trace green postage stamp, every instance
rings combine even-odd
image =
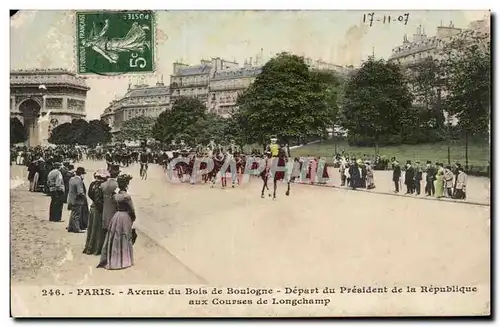
[[[77,60],[77,70],[79,74],[100,74],[104,75],[113,74],[154,72],[154,13],[150,11],[101,11],[99,12],[77,12],[76,30],[77,44],[76,52]]]

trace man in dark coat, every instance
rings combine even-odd
[[[454,194],[457,188],[457,184],[458,176],[460,171],[459,171],[461,167],[461,164],[457,162],[453,170],[455,180],[454,181],[453,190],[453,194]]]
[[[350,181],[350,185],[353,190],[357,190],[355,189],[360,186],[361,180],[360,182],[361,177],[360,170],[359,172],[359,167],[355,159],[354,159],[352,163],[349,168]]]
[[[63,177],[63,180],[65,191],[64,203],[67,203],[67,199],[69,191],[69,181],[74,174],[73,173],[71,170],[71,167],[70,162],[64,162],[60,170]]]
[[[436,177],[437,172],[436,167],[432,166],[431,161],[427,161],[426,166],[426,171],[425,169],[426,175],[426,180],[425,191],[427,196],[434,196],[435,192],[435,188],[434,181]]]
[[[75,176],[70,179],[69,184],[68,204],[68,208],[71,212],[68,228],[68,232],[77,233],[82,233],[87,227],[89,210],[86,195],[86,189],[83,180],[84,176],[86,173],[84,167],[78,167]]]
[[[49,221],[62,222],[62,214],[64,202],[64,198],[65,192],[62,174],[60,170],[61,164],[60,162],[54,162],[52,171],[48,173],[47,181],[51,198],[51,201],[49,209]]]
[[[413,194],[414,179],[415,175],[415,171],[411,164],[411,161],[407,161],[405,175],[405,184],[407,189],[406,194]]]
[[[395,188],[395,193],[399,193],[399,189],[401,174],[401,168],[398,161],[396,160],[394,160],[392,166],[393,164],[393,180]]]
[[[420,195],[421,191],[421,184],[423,173],[421,166],[419,161],[416,161],[414,171],[415,169],[414,180],[414,192],[418,195]]]

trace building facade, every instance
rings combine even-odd
[[[87,86],[84,78],[77,77],[75,73],[62,69],[31,69],[27,70],[15,70],[10,72],[10,109],[11,117],[17,117],[27,129],[28,139],[25,143],[30,146],[47,145],[51,130],[55,127],[78,118],[85,119],[86,115],[85,106],[87,92],[91,89]]]
[[[214,113],[227,118],[235,108],[238,96],[251,85],[262,71],[262,59],[260,65],[253,63],[251,57],[241,68],[237,62],[222,59],[218,57],[210,60],[201,60],[199,65],[189,65],[177,62],[173,63],[173,73],[170,77],[170,83],[169,87],[159,83],[155,86],[139,85],[129,89],[123,98],[111,102],[100,117],[112,127],[112,134],[117,133],[124,122],[132,118],[143,115],[157,117],[162,111],[171,108],[176,99],[182,96],[198,98],[206,107],[208,112]],[[320,60],[314,61],[310,59],[306,59],[310,69],[335,71],[342,76],[346,76],[353,68],[327,63]]]
[[[427,36],[423,27],[418,27],[411,41],[408,39],[407,35],[404,36],[402,44],[393,49],[389,61],[396,62],[404,66],[415,64],[426,58],[433,58],[438,60],[442,59],[444,47],[454,41],[459,39],[480,40],[489,40],[490,36],[490,18],[484,18],[483,20],[473,21],[466,29],[456,28],[451,21],[449,26],[437,26],[436,35],[431,37]]]
[[[446,54],[443,50],[446,46],[455,41],[462,40],[478,43],[490,42],[490,20],[488,16],[481,20],[473,21],[466,29],[456,28],[451,21],[448,26],[439,26],[436,31],[436,35],[432,37],[427,36],[423,27],[418,27],[410,42],[406,34],[403,38],[403,44],[393,49],[389,61],[398,63],[403,67],[410,67],[428,58],[438,60],[442,60]],[[448,114],[447,112],[443,112],[447,124],[456,125],[458,121],[456,117]],[[435,91],[438,99],[445,98],[448,94],[443,90],[436,86]],[[414,104],[422,104],[424,100],[415,93]],[[407,73],[412,72],[408,69]]]
[[[255,67],[247,64],[242,68],[233,68],[216,71],[210,81],[209,86],[209,96],[208,111],[219,115],[223,117],[229,117],[232,112],[236,107],[236,103],[238,96],[242,94],[254,81],[258,75],[262,72],[262,67]]]
[[[111,127],[111,131],[114,135],[119,132],[122,125],[126,121],[139,116],[158,117],[160,113],[170,107],[170,88],[159,81],[155,86],[151,86],[142,84],[134,86],[130,85],[125,95],[120,99],[112,101],[101,116],[101,119],[107,123]]]
[[[239,64],[219,58],[213,58],[210,60],[201,60],[201,64],[190,66],[186,64],[176,62],[173,65],[173,73],[170,80],[171,99],[172,103],[178,98],[182,96],[198,98],[209,109],[209,103],[208,98],[210,81],[216,72],[221,70],[228,69],[237,68]]]
[[[320,60],[314,60],[310,58],[304,58],[304,61],[309,68],[309,69],[314,70],[323,70],[332,71],[342,77],[347,77],[354,71],[354,67],[352,66],[343,66],[331,63],[326,62],[319,59]]]

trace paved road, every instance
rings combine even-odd
[[[211,188],[207,185],[174,184],[167,180],[162,169],[154,165],[150,166],[148,181],[142,181],[138,176],[139,165],[134,165],[123,170],[135,176],[130,188],[138,215],[137,227],[149,235],[210,284],[266,286],[294,285],[311,286],[345,283],[365,284],[369,283],[410,284],[435,283],[468,285],[489,284],[490,214],[489,207],[434,201],[410,200],[404,197],[392,197],[364,192],[354,192],[337,188],[327,188],[293,185],[291,197],[284,196],[284,188],[280,187],[277,201],[259,198],[260,183],[255,179],[235,189]],[[103,164],[88,161],[85,165],[90,172]]]

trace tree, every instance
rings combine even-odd
[[[152,134],[153,127],[156,121],[154,117],[139,116],[126,121],[121,127],[119,132],[116,137],[116,141],[135,140],[144,140],[149,139],[153,137],[153,132]]]
[[[468,166],[468,137],[474,135],[486,135],[489,129],[491,106],[491,65],[490,36],[479,32],[469,31],[464,35],[448,45],[444,50],[444,57],[442,64],[445,71],[446,81],[445,86],[446,96],[444,99],[444,110],[458,119],[458,127],[463,130],[465,136],[466,154],[466,166]]]
[[[98,119],[89,121],[87,126],[86,139],[85,144],[92,147],[96,146],[98,144],[105,144],[111,141],[112,136],[111,133],[111,128],[105,121]]]
[[[213,113],[207,113],[205,117],[197,122],[197,129],[199,132],[195,138],[195,143],[206,143],[213,139],[217,144],[223,143],[228,141],[231,136],[227,134],[227,129],[228,119],[217,115]]]
[[[244,145],[249,144],[249,139],[246,132],[247,128],[247,123],[244,116],[240,115],[240,111],[235,109],[231,116],[225,120],[225,127],[224,134],[230,138],[232,138],[238,146],[243,149]]]
[[[16,117],[12,117],[10,120],[10,145],[15,144],[23,142],[27,140],[28,136],[25,128],[22,122]]]
[[[68,122],[59,125],[54,128],[53,129],[48,141],[53,144],[73,144],[74,140],[73,135],[74,131],[72,123]]]
[[[422,123],[434,129],[438,128],[442,128],[444,121],[444,116],[441,108],[438,102],[440,96],[437,92],[441,92],[443,77],[443,69],[438,60],[430,57],[428,57],[420,61],[408,66],[407,74],[410,90],[413,95],[416,107],[421,108],[421,117]]]
[[[73,132],[72,139],[73,137],[73,144],[85,145],[87,140],[87,136],[89,131],[88,128],[89,123],[86,120],[82,119],[73,119],[71,123],[72,128]]]
[[[53,144],[76,144],[92,146],[109,142],[111,139],[110,128],[103,120],[92,120],[89,122],[83,119],[74,119],[71,123],[67,122],[59,125],[53,129],[48,141]]]
[[[396,137],[400,138],[405,129],[411,124],[411,108],[412,98],[407,86],[403,75],[399,66],[380,60],[368,60],[349,80],[345,86],[344,91],[342,109],[342,127],[348,130],[350,139],[364,139],[367,145],[375,145],[376,152],[381,141]]]
[[[311,71],[311,76],[313,80],[315,79],[317,83],[319,83],[321,90],[324,92],[325,100],[328,109],[329,109],[332,122],[331,130],[335,130],[336,123],[338,125],[339,115],[339,104],[340,96],[342,93],[342,87],[345,82],[344,78],[332,71],[321,70],[319,71]]]
[[[331,113],[326,102],[324,90],[319,80],[312,77],[302,57],[286,53],[282,53],[267,62],[253,84],[238,98],[237,103],[239,110],[237,120],[246,123],[240,127],[247,133],[249,142],[257,142],[263,145],[271,135],[276,135],[287,143],[292,139],[323,135],[326,129],[331,126]]]
[[[152,132],[155,139],[162,142],[170,143],[174,140],[177,144],[182,140],[187,144],[196,144],[196,137],[200,132],[198,129],[200,120],[205,118],[205,105],[196,98],[180,97],[174,103],[171,110],[168,110],[161,113],[154,124]]]

